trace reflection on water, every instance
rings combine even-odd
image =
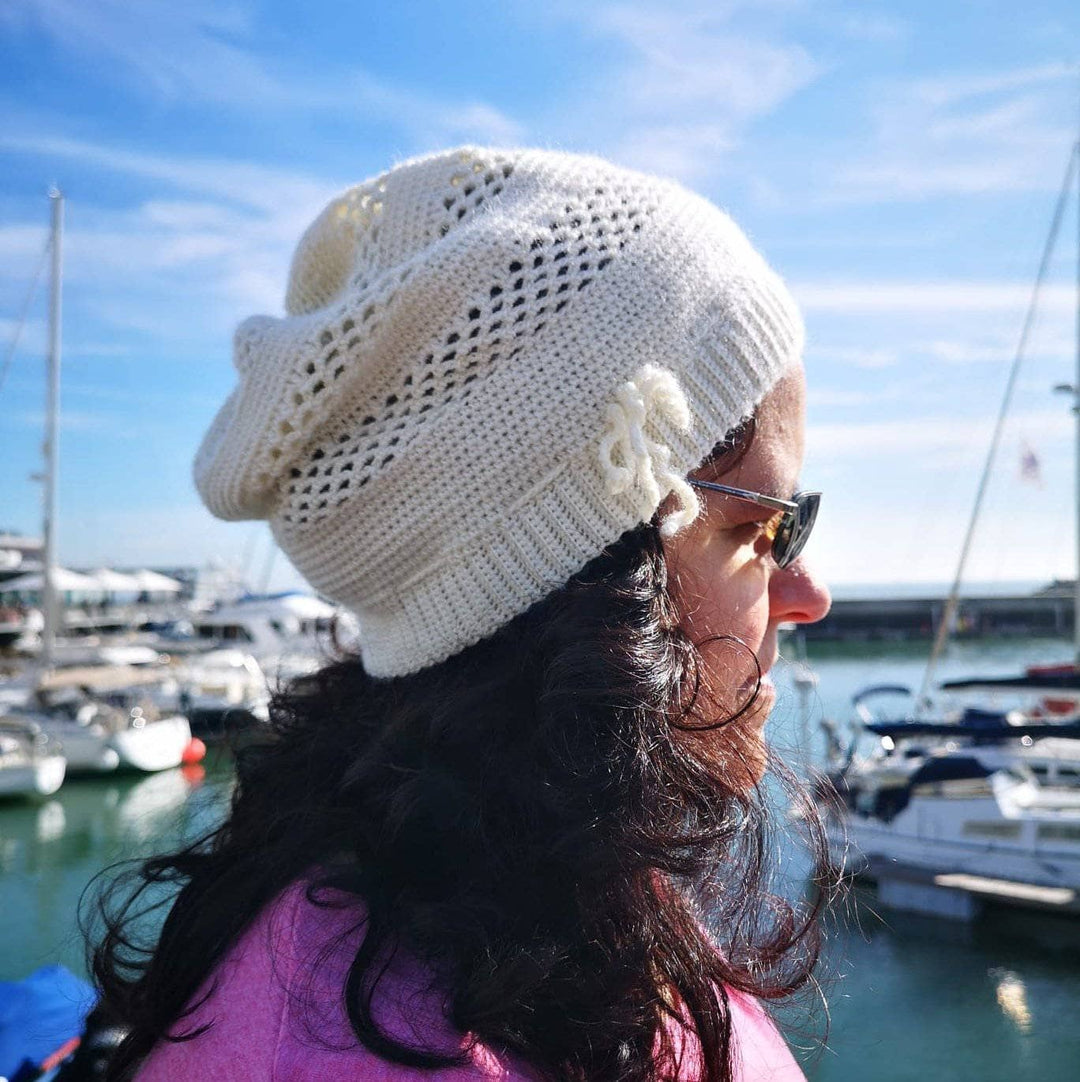
[[[855,890],[853,913],[829,937],[820,974],[830,1009],[829,1050],[805,1063],[809,1082],[913,1082],[969,1082],[973,1079],[1038,1080],[1042,1082],[1076,1082],[1080,1057],[1080,1032],[1074,1022],[1080,1003],[1080,927],[1057,914],[1000,910],[975,926],[878,909],[870,891]]]
[[[231,764],[225,754],[219,752],[204,767],[180,768],[147,776],[115,776],[68,781],[55,796],[41,804],[8,804],[0,810],[0,980],[18,979],[45,962],[60,961],[79,972],[83,970],[82,946],[77,932],[76,911],[80,896],[94,875],[116,861],[164,849],[213,828],[228,802],[232,781]]]
[[[989,971],[989,975],[996,983],[996,999],[1003,1013],[1016,1027],[1022,1033],[1030,1033],[1032,1026],[1032,1015],[1027,1000],[1027,993],[1023,980],[1014,972],[1000,968],[994,968]]]
[[[43,842],[54,841],[63,835],[66,827],[66,816],[63,804],[56,798],[49,800],[38,809],[36,824],[36,836],[38,841]]]

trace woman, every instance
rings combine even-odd
[[[803,443],[802,325],[789,294],[725,214],[678,186],[580,155],[466,148],[408,162],[334,200],[303,237],[293,262],[284,319],[251,318],[235,336],[239,383],[205,438],[194,468],[203,500],[221,518],[268,518],[279,544],[317,589],[360,615],[361,649],[276,695],[268,739],[242,757],[230,819],[208,839],[143,866],[140,889],[109,921],[94,964],[107,1004],[132,1029],[113,1077],[257,1079],[790,1079],[803,1077],[758,1001],[785,996],[807,981],[814,958],[814,917],[769,894],[764,728],[779,622],[820,619],[829,595],[797,557],[813,523],[817,495],[794,496]],[[140,915],[171,903],[161,934],[140,946]]]

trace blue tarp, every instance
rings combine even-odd
[[[0,982],[0,1077],[10,1078],[27,1059],[38,1064],[70,1039],[81,1034],[88,1014],[93,1007],[95,996],[91,986],[60,965],[43,966],[24,980],[16,982]]]

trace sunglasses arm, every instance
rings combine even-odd
[[[735,498],[759,504],[772,509],[792,513],[798,511],[798,504],[792,501],[783,499],[752,491],[735,488],[717,483],[688,479],[691,486],[711,491],[715,491]]]

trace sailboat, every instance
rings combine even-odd
[[[0,705],[0,724],[7,733],[24,730],[65,757],[67,772],[98,773],[119,769],[152,772],[179,766],[191,741],[190,723],[184,715],[160,716],[139,702],[96,700],[84,688],[91,682],[82,677],[78,681],[85,702],[67,703],[69,710],[53,708],[47,700],[48,685],[56,683],[56,639],[60,616],[58,595],[63,587],[57,560],[57,479],[61,336],[62,255],[64,197],[55,188],[48,193],[51,201],[49,328],[46,425],[42,481],[44,488],[44,525],[41,650],[35,667],[20,680],[9,682],[5,691],[19,691],[11,685],[22,683],[23,700]]]
[[[865,688],[854,700],[859,732],[878,739],[872,752],[859,756],[857,740],[833,757],[828,776],[816,789],[826,812],[835,862],[877,880],[880,901],[893,906],[961,918],[974,917],[986,901],[1046,908],[1080,915],[1080,573],[1076,582],[1074,658],[1071,664],[1034,667],[1019,675],[951,680],[940,685],[940,693],[976,695],[975,703],[950,710],[934,689],[935,669],[947,642],[959,600],[964,571],[1043,285],[1075,177],[1080,181],[1080,140],[1074,143],[968,525],[955,576],[918,695],[898,686]],[[876,694],[909,694],[912,707],[900,720],[878,720],[869,706]],[[1076,382],[1055,389],[1070,396],[1077,423],[1078,528],[1080,524],[1080,310],[1078,306]],[[992,698],[1008,692],[1021,697],[1021,709],[1005,710]]]

